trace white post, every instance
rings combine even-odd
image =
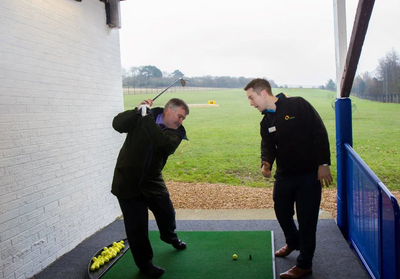
[[[336,66],[336,78],[337,94],[337,98],[341,98],[340,97],[341,82],[347,55],[347,43],[346,20],[346,4],[345,0],[333,0],[334,16],[334,28],[335,44]]]

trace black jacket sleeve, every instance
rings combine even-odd
[[[132,109],[134,110],[127,110],[118,114],[118,115],[114,117],[112,124],[113,128],[117,131],[121,133],[127,133],[132,129],[134,128],[137,122],[141,117],[142,116],[138,114],[136,109]]]

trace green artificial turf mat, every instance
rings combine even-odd
[[[267,278],[274,278],[274,266],[272,248],[272,232],[268,231],[208,231],[204,232],[196,231],[185,231],[178,232],[178,236],[187,244],[187,249],[182,251],[175,250],[172,246],[165,243],[160,240],[158,231],[151,231],[149,234],[154,253],[153,264],[163,267],[166,271],[162,278],[165,279],[194,279],[198,278],[205,279],[211,278],[215,279],[232,278],[248,279]],[[131,251],[127,251],[101,278],[108,279],[128,278],[133,279],[146,278],[138,269],[134,263]],[[237,260],[233,260],[232,255],[237,254]]]

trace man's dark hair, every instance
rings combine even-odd
[[[189,108],[187,104],[182,100],[177,98],[171,98],[166,104],[164,108],[164,109],[171,108],[173,110],[178,107],[182,107],[185,111],[188,116],[189,114]]]
[[[270,95],[272,95],[272,91],[270,83],[266,80],[265,79],[257,78],[258,79],[254,79],[248,83],[244,89],[246,91],[250,89],[251,88],[258,94],[260,94],[262,90],[266,90]]]

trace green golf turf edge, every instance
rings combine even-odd
[[[250,278],[254,279],[261,278],[274,278],[274,259],[272,251],[273,245],[273,233],[270,231],[208,231],[204,232],[196,231],[192,231],[178,232],[179,237],[188,244],[187,249],[182,251],[175,250],[172,246],[165,243],[160,240],[158,231],[151,231],[149,234],[154,253],[154,257],[153,261],[155,265],[162,266],[166,271],[162,278],[172,278],[176,279],[183,278]],[[135,265],[130,251],[127,251],[101,278],[109,279],[128,278],[138,279],[141,278],[146,278],[138,269]],[[237,261],[232,259],[233,253],[238,255]]]

